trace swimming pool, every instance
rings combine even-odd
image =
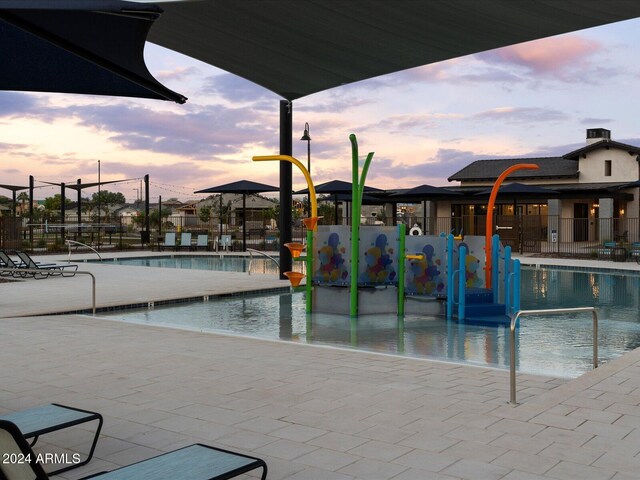
[[[366,315],[353,320],[341,315],[321,314],[305,315],[304,294],[282,294],[280,295],[234,297],[214,301],[108,314],[110,318],[128,322],[169,326],[208,332],[222,332],[273,339],[355,348],[364,350],[437,359],[503,368],[509,366],[509,329],[504,327],[471,326],[447,321],[441,317],[412,315],[399,319],[392,315]],[[522,309],[597,306],[599,318],[600,359],[604,362],[640,346],[640,275],[583,272],[562,270],[522,268]],[[560,316],[522,318],[516,339],[518,370],[522,372],[574,378],[592,368],[592,327],[590,315],[564,315]]]
[[[243,272],[248,272],[251,266],[251,273],[272,274],[277,275],[279,272],[278,268],[273,260],[260,256],[254,256],[252,262],[250,256],[210,255],[165,255],[161,256],[125,258],[117,258],[105,260],[99,263],[107,265],[121,265],[151,267],[205,270]],[[294,264],[294,270],[302,269],[302,264]],[[99,262],[91,259],[90,263],[97,263]]]

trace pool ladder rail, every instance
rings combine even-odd
[[[253,261],[253,254],[255,253],[265,257],[273,261],[276,265],[279,270],[280,266],[280,265],[278,260],[262,251],[250,248],[246,248],[250,255],[250,260],[248,268],[248,274],[251,275],[251,269]]]
[[[595,307],[578,307],[574,308],[551,309],[531,310],[520,310],[511,317],[510,328],[510,403],[517,406],[516,395],[516,362],[515,339],[515,330],[519,320],[523,316],[562,313],[568,313],[591,312],[593,321],[593,368],[598,368],[598,317]]]
[[[98,251],[97,251],[92,247],[91,246],[77,241],[66,239],[65,238],[65,243],[67,243],[69,247],[68,259],[68,263],[72,262],[71,261],[71,251],[72,245],[76,245],[83,246],[91,250],[97,255],[101,262],[103,259]]]

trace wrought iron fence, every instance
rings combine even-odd
[[[206,234],[212,247],[223,234],[231,236],[231,249],[240,252],[245,238],[247,247],[265,251],[278,251],[280,247],[280,233],[275,220],[254,215],[247,215],[247,220],[243,223],[242,218],[214,217],[203,219],[196,215],[163,216],[161,224],[150,222],[150,230],[147,236],[144,223],[133,217],[122,216],[103,219],[97,224],[94,218],[83,217],[79,223],[76,216],[69,216],[64,223],[51,223],[29,224],[26,219],[6,217],[0,217],[0,248],[12,250],[20,249],[38,252],[65,250],[64,240],[68,238],[91,246],[98,249],[121,249],[154,248],[162,242],[166,232]],[[555,216],[539,216],[531,215],[519,216],[499,215],[494,218],[494,233],[499,233],[504,244],[510,245],[515,252],[554,256],[580,257],[584,258],[597,257],[605,242],[615,242],[622,248],[630,249],[634,242],[640,242],[640,218],[617,218],[609,219],[587,218],[562,218]],[[485,235],[486,217],[481,215],[473,216],[428,218],[425,225],[422,217],[400,217],[395,223],[404,222],[410,228],[416,225],[426,234]],[[360,219],[361,225],[393,225],[392,219],[377,217],[364,217]],[[297,219],[292,227],[292,240],[302,242],[306,238],[305,228]],[[319,224],[330,224],[330,219],[322,219]]]

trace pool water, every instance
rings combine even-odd
[[[151,310],[126,311],[108,316],[115,319],[136,323],[162,325],[208,332],[224,332],[257,337],[336,346],[379,352],[437,359],[503,368],[509,368],[509,327],[490,327],[463,325],[433,316],[407,315],[402,320],[393,315],[368,315],[353,319],[341,315],[321,314],[305,315],[304,294],[282,294],[280,295],[232,297],[209,302],[161,307]],[[522,309],[557,308],[579,306],[597,306],[599,320],[599,356],[602,363],[640,346],[640,275],[630,275],[522,268]],[[522,318],[516,337],[518,371],[522,372],[570,378],[576,377],[592,368],[592,328],[591,313],[543,317],[535,316]]]
[[[275,275],[279,273],[279,269],[273,260],[260,256],[254,256],[252,261],[249,256],[223,256],[201,255],[164,255],[166,256],[127,258],[117,258],[110,260],[104,260],[100,264],[111,265],[122,265],[152,267],[186,269],[221,271],[246,272],[250,269],[251,273],[270,274]],[[297,264],[293,267],[301,268],[301,264]]]

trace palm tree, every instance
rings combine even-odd
[[[29,196],[26,192],[22,192],[17,196],[17,200],[20,202],[21,208],[20,207],[21,215],[22,216],[23,215],[25,210],[25,206],[29,200]]]

